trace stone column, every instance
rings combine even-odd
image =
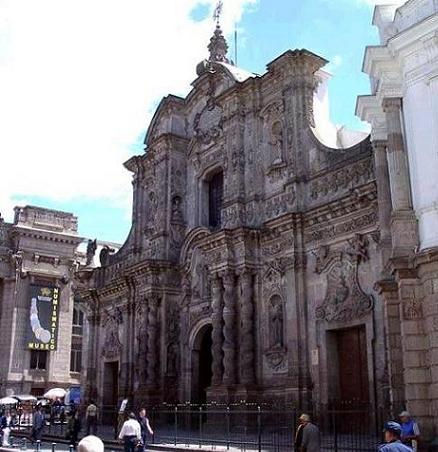
[[[212,385],[215,386],[222,384],[223,372],[223,306],[221,282],[218,276],[214,275],[212,279],[212,325],[213,329],[212,334]]]
[[[391,248],[391,209],[392,211],[390,182],[388,169],[387,150],[387,140],[374,140],[373,142],[375,169],[377,187],[378,201],[378,209],[380,229],[380,243],[382,258],[382,266],[384,267],[390,258]]]
[[[223,335],[224,336],[223,351],[224,356],[223,361],[224,372],[223,375],[223,383],[226,385],[232,385],[236,383],[236,329],[235,320],[236,316],[235,301],[236,294],[235,287],[235,276],[232,271],[228,271],[223,275],[224,297],[224,303],[223,316],[224,320]]]
[[[394,257],[402,256],[411,253],[418,243],[417,225],[415,215],[412,209],[411,195],[410,190],[410,182],[407,159],[403,138],[401,116],[401,109],[402,103],[400,98],[385,98],[383,102],[383,106],[386,116],[388,136],[388,163],[391,191],[392,207],[393,209],[391,221],[393,252]]]
[[[152,387],[157,386],[158,382],[157,379],[158,357],[158,330],[159,326],[158,317],[158,311],[159,299],[155,295],[148,298],[148,318],[147,341],[147,386]]]
[[[254,352],[254,315],[253,292],[253,278],[251,273],[247,270],[240,275],[240,302],[241,324],[240,349],[240,355],[239,359],[240,363],[240,380],[243,385],[253,385],[255,381]]]

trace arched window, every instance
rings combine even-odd
[[[219,172],[214,175],[211,179],[208,186],[209,213],[209,224],[210,228],[215,229],[219,229],[221,226],[221,214],[223,199],[223,173]]]

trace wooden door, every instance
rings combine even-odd
[[[341,404],[359,408],[368,405],[370,400],[369,393],[369,387],[367,355],[366,331],[364,326],[337,331],[337,346],[339,366],[339,391]]]

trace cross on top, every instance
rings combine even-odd
[[[219,26],[219,23],[222,12],[223,6],[223,0],[219,0],[214,10],[213,17],[213,18],[216,22],[217,26]]]

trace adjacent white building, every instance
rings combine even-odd
[[[386,334],[388,369],[391,376],[391,401],[394,406],[405,405],[421,422],[425,437],[438,434],[438,301],[438,0],[408,0],[375,7],[373,23],[379,29],[380,45],[366,47],[363,69],[370,77],[372,95],[358,97],[357,114],[372,125],[371,135],[373,143],[379,206],[380,243],[383,267],[382,278],[376,284],[383,301],[386,315]]]

